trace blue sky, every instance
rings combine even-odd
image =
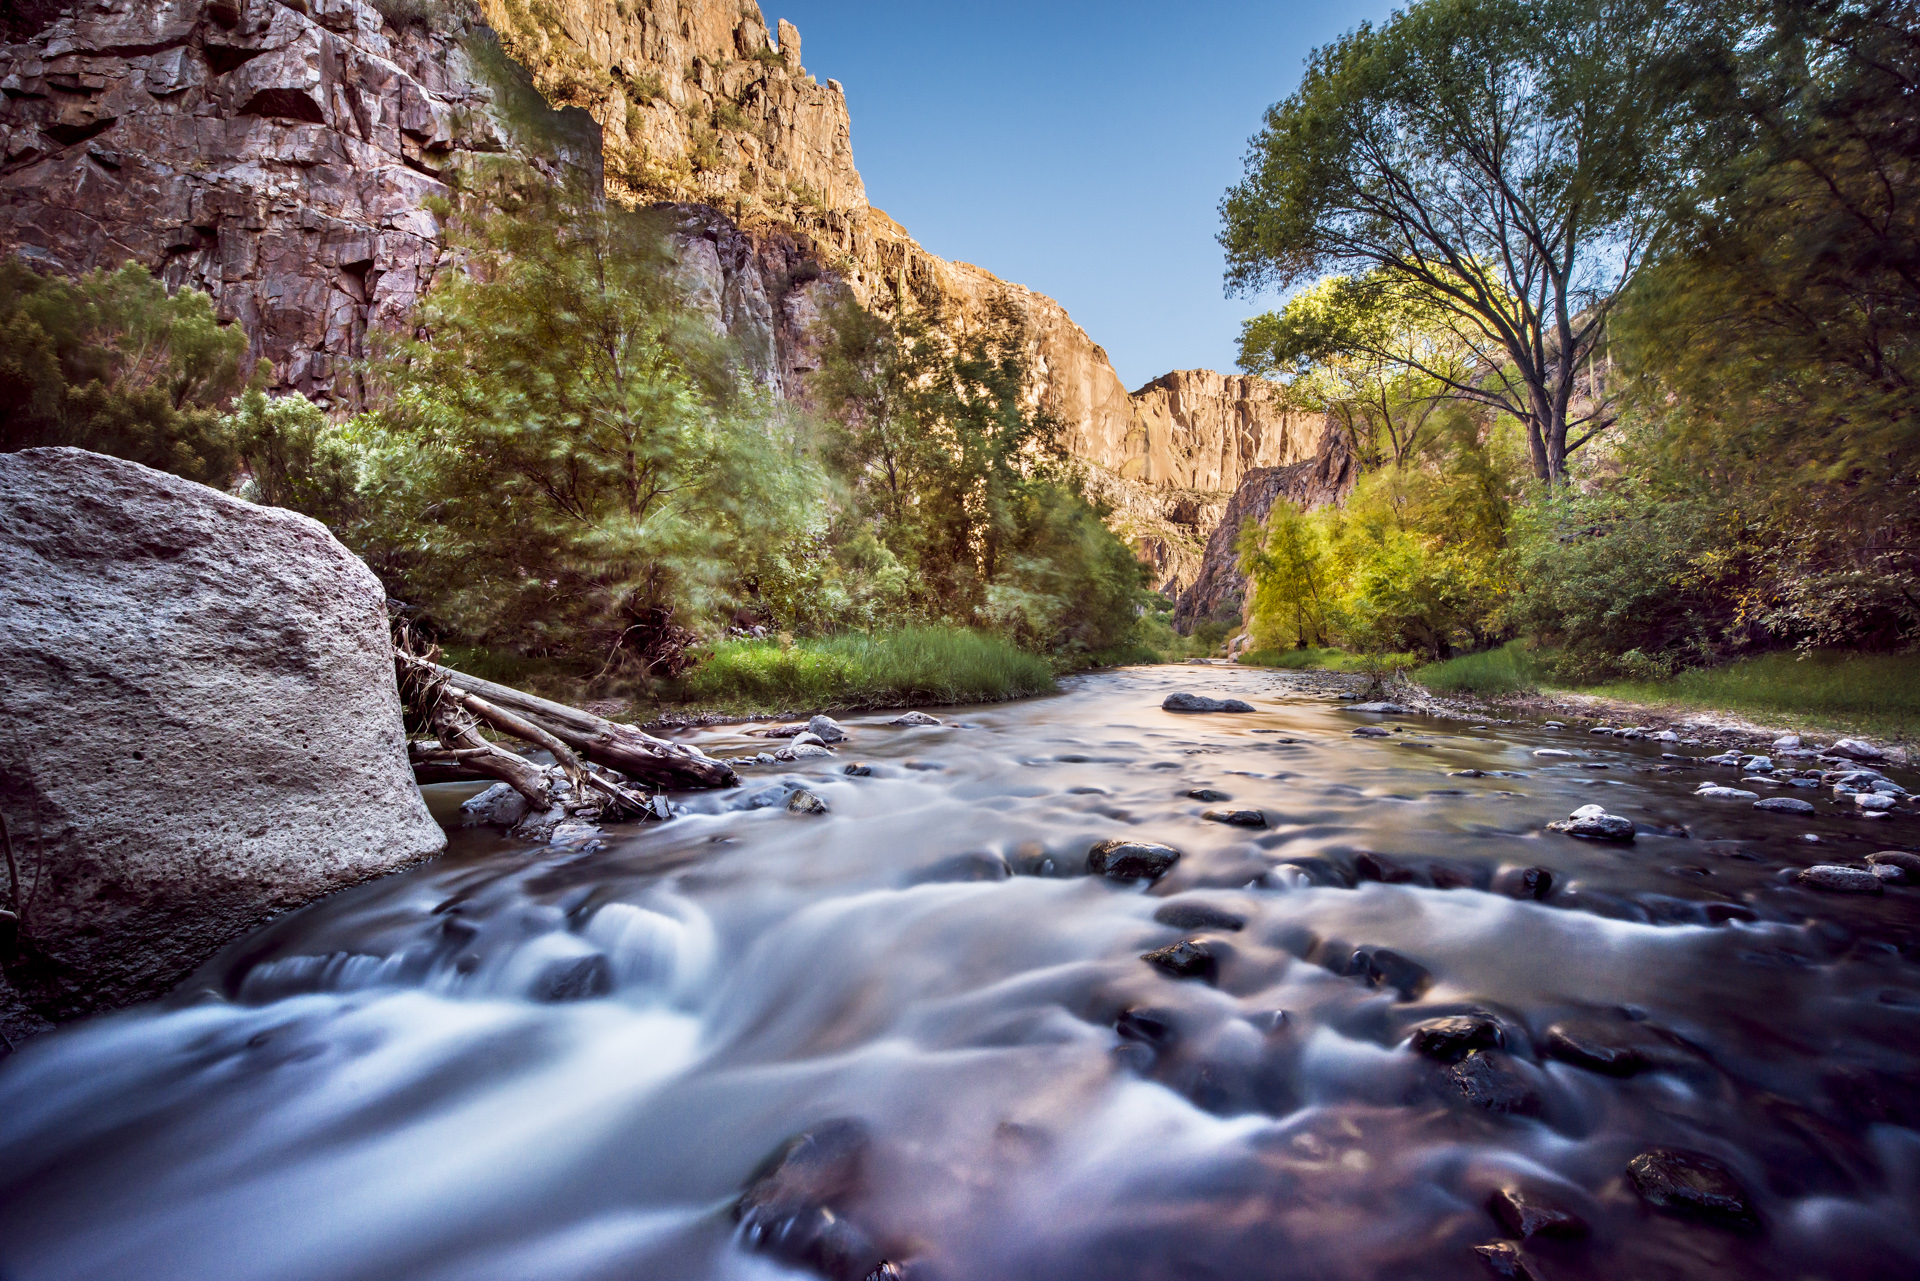
[[[1244,153],[1266,107],[1292,91],[1309,51],[1365,20],[1381,21],[1393,5],[1344,0],[1315,3],[1107,3],[987,0],[937,5],[851,3],[846,0],[761,0],[770,27],[784,16],[801,31],[803,64],[819,79],[840,79],[849,97],[854,154],[873,204],[895,217],[928,249],[1054,296],[1107,352],[1130,390],[1172,368],[1232,369],[1239,322],[1274,301],[1224,298],[1216,206],[1240,175]]]

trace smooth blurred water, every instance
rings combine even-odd
[[[1867,822],[1824,801],[1812,819],[1693,798],[1697,782],[1736,774],[1660,760],[1658,744],[1387,716],[1391,738],[1351,738],[1360,716],[1259,672],[1180,666],[1077,678],[1062,697],[945,713],[958,725],[900,730],[857,716],[837,759],[754,771],[742,791],[681,797],[687,816],[618,835],[601,851],[526,850],[484,833],[457,833],[449,856],[279,920],[212,961],[171,1003],[100,1018],[36,1041],[0,1066],[0,1268],[13,1281],[576,1281],[796,1276],[737,1241],[730,1206],[751,1173],[791,1135],[833,1118],[858,1118],[872,1137],[862,1188],[841,1209],[917,1279],[1387,1278],[1492,1276],[1470,1247],[1499,1238],[1487,1193],[1518,1182],[1586,1218],[1587,1239],[1526,1246],[1552,1278],[1920,1276],[1920,888],[1869,898],[1823,896],[1788,883],[1782,870],[1915,843],[1913,815]],[[1499,1018],[1537,1118],[1477,1109],[1406,1044],[1412,1023],[1475,1007]],[[1714,1155],[1746,1185],[1765,1227],[1745,1235],[1649,1211],[1623,1177],[1627,1160],[1653,1143]],[[1630,1079],[1598,1075],[1542,1053],[1545,1026],[1572,1015],[1659,1028],[1672,1053]],[[1166,842],[1186,855],[1155,887],[1122,886],[1084,874],[1088,847],[1114,835]],[[1543,828],[1593,801],[1641,825],[1632,846],[1593,846]],[[1432,976],[1416,999],[1345,973],[1356,949],[1386,947]],[[1138,958],[1184,937],[1207,940],[1221,960],[1215,982],[1170,979]],[[831,804],[826,817],[733,806],[778,782],[803,783]],[[1264,830],[1209,823],[1186,791],[1204,784],[1267,816]],[[1173,715],[1158,707],[1172,689],[1249,698],[1254,715]],[[1177,928],[1154,919],[1170,902],[1230,913],[1245,928]],[[1168,1029],[1157,1047],[1115,1032],[1127,1009]],[[1545,902],[1508,897],[1528,866],[1554,874]],[[1368,851],[1408,870],[1404,884],[1357,880]],[[765,744],[717,730],[695,737],[718,754]],[[464,792],[433,788],[442,813]],[[1522,776],[1455,778],[1464,767]]]

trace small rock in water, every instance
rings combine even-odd
[[[510,828],[521,822],[528,814],[530,803],[523,795],[506,783],[496,783],[460,804],[463,826],[486,825]]]
[[[1896,804],[1895,797],[1877,792],[1870,793],[1862,792],[1855,795],[1853,799],[1856,806],[1861,811],[1881,813],[1893,810]]]
[[[1920,855],[1905,851],[1887,850],[1870,854],[1865,858],[1868,863],[1875,866],[1889,866],[1897,868],[1904,872],[1907,881],[1920,882]]]
[[[1535,749],[1532,754],[1537,757],[1546,758],[1570,758],[1575,754],[1570,750],[1554,748]]]
[[[1665,1149],[1653,1149],[1636,1156],[1628,1165],[1628,1176],[1639,1195],[1651,1205],[1668,1212],[1730,1228],[1750,1230],[1758,1226],[1757,1216],[1743,1189],[1726,1168],[1709,1157]]]
[[[1391,731],[1375,726],[1363,726],[1352,730],[1352,736],[1359,737],[1391,737]]]
[[[1480,778],[1486,776],[1484,771],[1477,769],[1464,769],[1449,772],[1449,776],[1475,778]]]
[[[1472,1247],[1475,1253],[1483,1258],[1495,1274],[1513,1281],[1547,1281],[1542,1273],[1520,1249],[1509,1242],[1502,1241]]]
[[[1676,743],[1680,741],[1680,736],[1676,732],[1669,730],[1664,730],[1656,733],[1651,736],[1656,741],[1671,743]]]
[[[976,851],[952,856],[938,861],[913,875],[911,883],[915,884],[976,882],[1005,880],[1013,875],[1012,869],[1004,858],[996,853]]]
[[[890,720],[887,724],[898,727],[929,726],[943,724],[939,719],[925,713],[917,711],[910,711]]]
[[[824,715],[815,715],[808,723],[808,730],[826,744],[845,740],[847,735],[843,727],[832,718]]]
[[[828,813],[829,808],[827,802],[807,789],[796,789],[786,800],[786,809],[794,814],[817,815]]]
[[[1488,1209],[1511,1237],[1526,1239],[1539,1235],[1562,1237],[1577,1237],[1588,1232],[1587,1224],[1577,1215],[1552,1205],[1525,1191],[1514,1188],[1500,1188],[1489,1197]]]
[[[870,764],[862,762],[852,762],[843,767],[842,773],[847,776],[864,777],[871,776],[873,771]]]
[[[1504,1114],[1537,1115],[1541,1108],[1540,1100],[1527,1078],[1508,1055],[1496,1050],[1475,1050],[1450,1068],[1447,1074],[1454,1086],[1467,1101],[1487,1110]]]
[[[788,762],[806,759],[828,757],[833,755],[832,750],[819,742],[798,742],[794,745],[784,747],[774,754],[774,759]]]
[[[1879,894],[1883,892],[1881,879],[1869,871],[1838,865],[1815,865],[1799,872],[1796,878],[1800,883],[1811,888],[1840,893]]]
[[[1160,1048],[1172,1039],[1174,1030],[1169,1015],[1163,1010],[1144,1008],[1130,1008],[1121,1013],[1116,1021],[1115,1030],[1122,1039]]]
[[[1183,979],[1194,978],[1211,982],[1217,974],[1217,958],[1207,944],[1193,940],[1183,940],[1172,945],[1142,954],[1141,959],[1171,977]]]
[[[1255,710],[1251,705],[1236,699],[1216,699],[1185,692],[1178,692],[1167,696],[1162,705],[1163,710],[1178,712],[1251,712]]]
[[[1255,810],[1208,810],[1203,812],[1202,817],[1207,820],[1228,825],[1253,828],[1261,828],[1268,825],[1262,812]]]
[[[1499,1026],[1490,1018],[1472,1015],[1459,1015],[1428,1020],[1413,1026],[1410,1045],[1414,1052],[1443,1063],[1455,1063],[1473,1050],[1500,1048],[1504,1042]]]
[[[1754,803],[1754,808],[1759,810],[1800,814],[1812,814],[1816,808],[1809,802],[1796,798],[1784,797],[1771,797],[1759,800]]]
[[[1180,851],[1159,843],[1113,839],[1094,844],[1087,857],[1087,868],[1090,873],[1116,880],[1142,880],[1155,881],[1165,874],[1181,857]]]
[[[1579,839],[1627,843],[1635,839],[1634,823],[1625,817],[1612,815],[1596,804],[1578,807],[1567,819],[1548,823],[1547,828]]]
[[[1875,863],[1870,865],[1869,869],[1873,874],[1884,882],[1892,884],[1900,884],[1907,883],[1910,878],[1908,873],[1900,867],[1888,864]]]
[[[792,738],[809,731],[807,725],[799,723],[773,725],[761,731],[765,737],[774,738]]]
[[[1404,1000],[1413,1000],[1432,986],[1432,976],[1423,966],[1389,949],[1374,947],[1364,947],[1355,951],[1349,965],[1348,974],[1361,978],[1373,986],[1384,986],[1395,989]]]
[[[1245,918],[1205,903],[1172,901],[1159,908],[1152,917],[1156,922],[1186,931],[1213,929],[1238,932],[1245,926]]]
[[[1884,758],[1884,753],[1879,749],[1861,740],[1849,738],[1844,738],[1837,741],[1829,750],[1830,754],[1862,761],[1877,761]]]
[[[611,965],[606,956],[595,953],[587,956],[558,960],[548,965],[537,978],[530,994],[534,1000],[547,1003],[562,1003],[597,998],[609,994],[614,986]]]
[[[1586,1069],[1608,1075],[1624,1077],[1634,1075],[1649,1066],[1647,1035],[1629,1023],[1612,1023],[1594,1019],[1572,1019],[1554,1023],[1547,1028],[1544,1038],[1544,1049],[1550,1056]]]
[[[1186,792],[1185,796],[1190,799],[1203,802],[1223,802],[1232,799],[1228,794],[1211,788],[1196,788]]]
[[[1701,785],[1694,795],[1698,797],[1708,799],[1747,800],[1759,800],[1758,793],[1747,790],[1711,784]]]
[[[1385,714],[1410,714],[1410,709],[1391,702],[1377,701],[1379,702],[1358,702],[1341,710],[1364,713]]]
[[[1798,734],[1788,734],[1780,737],[1773,741],[1772,745],[1774,749],[1783,751],[1801,748],[1802,740]]]
[[[792,746],[797,747],[807,745],[825,746],[826,741],[820,736],[809,729],[792,736]]]
[[[1355,872],[1357,879],[1388,884],[1402,884],[1412,882],[1416,876],[1416,872],[1390,856],[1378,854],[1370,851],[1363,851],[1355,857]]]
[[[1541,901],[1549,897],[1555,883],[1554,873],[1543,867],[1534,866],[1522,868],[1503,868],[1494,877],[1492,888],[1496,892],[1515,899]]]
[[[885,1276],[888,1265],[868,1234],[844,1216],[844,1203],[858,1196],[864,1187],[864,1166],[870,1143],[865,1125],[850,1118],[827,1121],[787,1142],[762,1168],[767,1170],[744,1189],[733,1210],[744,1244],[793,1266],[810,1268],[838,1281]]]

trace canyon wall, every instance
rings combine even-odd
[[[1318,445],[1318,422],[1283,408],[1271,383],[1208,371],[1174,371],[1129,395],[1104,352],[1054,299],[929,252],[869,201],[853,157],[844,91],[805,72],[798,31],[782,20],[771,33],[754,0],[177,0],[86,0],[44,26],[11,18],[12,43],[0,48],[0,247],[44,268],[72,273],[131,260],[212,295],[221,317],[243,323],[276,388],[346,405],[361,399],[354,369],[374,331],[403,325],[446,253],[433,199],[450,196],[452,171],[482,168],[502,157],[603,183],[610,198],[667,212],[693,302],[738,342],[755,377],[784,397],[804,399],[819,315],[838,289],[885,315],[910,307],[934,311],[960,337],[1009,306],[1027,325],[1033,399],[1065,423],[1067,446],[1170,595],[1191,584],[1200,568],[1202,529],[1248,472],[1306,460]]]

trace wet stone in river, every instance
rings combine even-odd
[[[1142,954],[1141,959],[1168,976],[1181,979],[1197,979],[1210,982],[1217,976],[1218,960],[1213,949],[1205,942],[1194,940],[1183,940],[1177,943]]]
[[[1660,1210],[1728,1228],[1750,1230],[1758,1227],[1758,1217],[1745,1191],[1724,1165],[1706,1156],[1667,1149],[1652,1149],[1637,1156],[1628,1164],[1628,1178],[1644,1201]]]
[[[1558,1207],[1533,1194],[1517,1188],[1505,1187],[1495,1191],[1489,1198],[1488,1209],[1509,1236],[1520,1239],[1527,1239],[1540,1235],[1570,1238],[1584,1236],[1588,1230],[1587,1224],[1576,1214]]]
[[[1530,1080],[1511,1057],[1498,1050],[1482,1049],[1471,1052],[1447,1070],[1448,1077],[1455,1089],[1471,1104],[1495,1113],[1531,1116],[1540,1113],[1541,1101]]]
[[[1184,795],[1189,799],[1210,803],[1216,803],[1231,800],[1229,794],[1215,789],[1202,787],[1189,790]]]
[[[1245,927],[1245,918],[1229,911],[1199,902],[1170,901],[1155,911],[1153,919],[1158,923],[1182,930],[1216,929],[1237,932]]]
[[[1410,1048],[1417,1054],[1444,1063],[1455,1063],[1474,1050],[1500,1048],[1503,1044],[1503,1036],[1497,1023],[1489,1017],[1474,1015],[1458,1015],[1429,1020],[1415,1025],[1411,1031]]]
[[[1113,839],[1101,842],[1092,847],[1087,856],[1087,868],[1090,873],[1121,881],[1142,880],[1155,881],[1167,873],[1181,857],[1180,851],[1168,846],[1152,842]]]
[[[1249,704],[1239,699],[1217,699],[1185,692],[1177,692],[1166,697],[1162,704],[1163,710],[1177,712],[1218,712],[1247,713],[1256,710]]]
[[[1882,880],[1870,871],[1833,864],[1822,864],[1804,869],[1795,876],[1799,883],[1810,888],[1835,893],[1874,895],[1882,893]]]
[[[1206,820],[1227,825],[1252,828],[1261,828],[1267,826],[1265,816],[1258,810],[1214,810],[1203,811],[1202,817]]]

